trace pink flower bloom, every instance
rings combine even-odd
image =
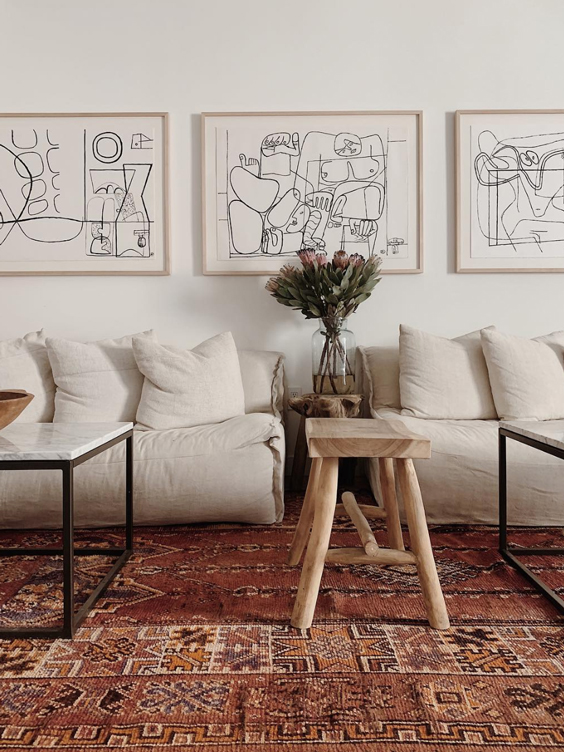
[[[356,267],[361,266],[363,265],[365,260],[363,256],[360,254],[355,254],[351,254],[349,258],[349,263]]]
[[[311,266],[316,259],[316,255],[314,250],[310,249],[304,249],[297,252],[298,257],[299,256],[300,260],[304,266]]]
[[[279,286],[277,280],[273,277],[268,280],[265,286],[265,289],[270,292],[273,293],[277,291]]]
[[[349,259],[348,254],[344,251],[336,251],[333,257],[333,264],[335,268],[346,269],[349,263]]]
[[[317,253],[315,257],[315,261],[316,260],[319,267],[325,267],[328,263],[328,258],[326,253]]]
[[[281,268],[279,272],[280,276],[287,277],[292,275],[295,273],[296,269],[293,265],[289,264],[284,264]]]

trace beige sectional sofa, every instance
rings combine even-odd
[[[134,438],[134,504],[136,525],[233,521],[266,524],[280,520],[283,515],[285,443],[282,417],[284,393],[283,356],[279,353],[246,350],[238,352],[245,395],[245,414],[219,423],[188,428],[136,431]],[[60,473],[56,471],[0,471],[0,528],[53,528],[61,525],[61,506]],[[118,444],[75,470],[75,518],[77,526],[105,526],[124,522],[124,444]],[[15,387],[8,383],[0,388]]]
[[[368,413],[373,418],[400,420],[410,429],[430,438],[432,442],[432,459],[415,461],[428,519],[431,523],[475,523],[496,524],[498,499],[498,420],[430,420],[402,414],[399,356],[398,347],[359,347],[363,389]],[[520,525],[564,525],[564,462],[539,451],[510,440],[507,445],[508,463],[509,523]],[[367,461],[367,471],[373,492],[379,496],[378,466],[376,461]]]

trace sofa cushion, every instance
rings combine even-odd
[[[564,418],[564,332],[557,332],[533,340],[504,334],[491,327],[482,331],[482,344],[488,368],[492,390],[497,411],[500,417],[506,420],[523,419],[547,420]]]
[[[134,421],[143,385],[143,376],[140,372],[133,353],[132,344],[133,334],[116,339],[108,339],[85,343],[53,338],[47,338],[47,347],[57,389],[55,400],[54,422],[93,422]],[[152,330],[136,336],[140,339],[151,338]]]
[[[245,397],[245,413],[269,413],[278,417],[282,416],[284,409],[284,357],[283,353],[257,350],[239,350],[238,353],[242,380]]]
[[[464,524],[498,524],[498,421],[465,421],[429,420],[405,416],[394,410],[382,408],[373,415],[388,420],[399,420],[411,431],[431,439],[431,460],[414,460],[428,521],[437,524],[451,523]],[[509,524],[530,525],[564,525],[563,491],[564,487],[564,461],[514,441],[507,441],[509,503],[508,510]],[[368,460],[367,469],[372,487],[378,497],[378,460]]]
[[[283,517],[284,428],[280,420],[272,415],[254,414],[240,416],[222,423],[183,429],[134,432],[134,525],[233,521],[260,524],[269,524]],[[75,475],[75,525],[94,527],[123,524],[125,508],[125,443],[121,442],[82,465]],[[0,472],[0,528],[56,528],[61,526],[61,504],[60,471],[26,471]],[[35,512],[30,515],[30,504]]]
[[[479,331],[473,332],[451,340],[423,332],[411,327],[402,325],[400,329],[400,389],[402,413],[408,416],[431,419],[486,420],[497,418]]]
[[[34,395],[34,399],[29,405],[18,417],[15,421],[20,423],[41,422],[52,422],[54,412],[55,386],[48,357],[43,330],[36,332],[30,333],[21,338],[0,342],[0,389],[23,389]]]
[[[171,346],[165,346],[144,337],[133,337],[133,349],[140,371],[144,374],[145,379],[136,419],[140,427],[159,430],[197,426],[221,422],[245,413],[245,398],[238,355],[231,332],[226,332],[205,341],[192,350],[184,350]]]
[[[359,347],[360,352],[363,376],[369,399],[370,410],[376,409],[381,406],[397,409],[401,409],[401,403],[399,381],[399,352],[397,346],[373,346],[369,347]]]

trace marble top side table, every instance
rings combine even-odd
[[[0,470],[62,470],[62,548],[0,548],[0,558],[20,555],[63,556],[63,626],[59,628],[6,628],[0,624],[0,639],[13,639],[29,637],[40,638],[71,638],[92,607],[103,594],[115,576],[132,554],[133,548],[133,423],[53,423],[37,424],[13,423],[0,432]],[[73,474],[74,468],[121,441],[126,441],[126,492],[125,496],[126,514],[125,548],[74,547],[73,498]],[[74,555],[79,556],[113,556],[117,557],[111,568],[76,612],[74,605]]]

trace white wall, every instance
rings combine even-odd
[[[564,275],[458,275],[454,273],[453,111],[462,108],[564,108],[563,28],[564,2],[555,0],[217,0],[0,0],[2,31],[0,49],[1,111],[169,111],[171,116],[171,173],[172,277],[34,277],[0,278],[0,338],[12,337],[43,326],[52,334],[84,339],[118,335],[155,327],[164,341],[190,345],[221,330],[232,329],[239,345],[279,349],[287,352],[290,383],[310,388],[309,339],[316,324],[277,304],[263,289],[265,279],[253,277],[203,277],[201,259],[199,112],[204,111],[399,109],[424,109],[424,227],[426,266],[424,275],[387,276],[350,322],[360,343],[394,341],[400,321],[451,336],[491,323],[516,334],[533,335],[564,327]]]

